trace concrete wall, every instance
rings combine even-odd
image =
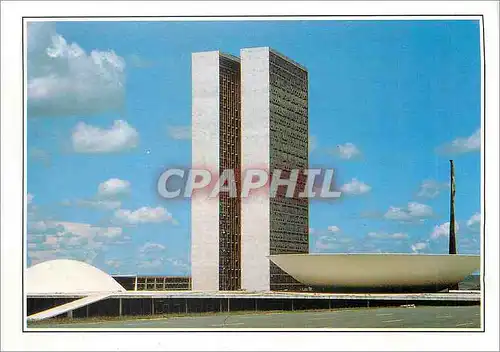
[[[192,167],[208,169],[218,174],[219,164],[219,51],[192,53]],[[191,205],[192,209],[191,230],[192,235],[191,242],[191,256],[192,290],[219,290],[219,205],[218,198],[206,199],[207,194],[199,194],[193,196]]]
[[[242,94],[241,98],[242,110],[242,170],[244,171],[249,168],[269,169],[269,48],[264,48],[241,49],[241,78]],[[266,291],[270,289],[269,261],[267,257],[270,249],[270,219],[269,190],[265,189],[250,197],[242,199],[242,221],[241,225],[242,233],[242,289],[250,291]]]

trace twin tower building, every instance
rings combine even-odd
[[[241,49],[240,58],[217,51],[192,53],[192,168],[203,168],[219,174],[228,169],[243,170],[247,168],[273,170],[307,169],[308,165],[308,72],[304,67],[281,54],[267,47]],[[220,291],[244,290],[249,291],[294,290],[301,285],[269,260],[268,255],[290,253],[308,253],[308,198],[273,197],[265,190],[247,198],[229,197],[222,192],[217,198],[199,197],[194,196],[192,200],[192,227],[191,260],[192,290]],[[237,186],[241,187],[241,180],[236,179]]]

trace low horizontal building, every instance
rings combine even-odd
[[[41,263],[29,268],[25,274],[26,313],[29,321],[65,316],[78,317],[136,315],[257,310],[279,310],[324,309],[352,307],[394,306],[412,304],[439,305],[446,304],[465,305],[480,304],[480,291],[465,291],[424,293],[388,292],[387,288],[396,287],[406,282],[405,288],[418,287],[423,281],[436,288],[462,278],[475,269],[477,256],[467,256],[373,255],[302,255],[270,256],[277,265],[304,284],[310,287],[310,292],[282,292],[264,291],[260,292],[238,291],[192,291],[190,277],[122,275],[112,276],[86,263],[70,260],[55,260]],[[357,289],[369,285],[376,289],[383,287],[386,293],[356,293]],[[349,288],[351,292],[343,293],[339,290],[327,290],[333,283]],[[367,266],[361,261],[372,263]]]
[[[115,280],[128,291],[166,291],[187,290],[191,290],[191,276],[165,276],[143,275],[111,275]]]

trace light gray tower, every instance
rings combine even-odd
[[[217,51],[193,53],[192,58],[192,161],[193,167],[212,171],[213,176],[217,176],[225,169],[240,169],[240,136],[241,131],[240,120],[240,64],[238,58]],[[240,239],[241,231],[240,198],[229,198],[227,194],[221,193],[219,197],[210,199],[204,195],[192,196],[192,231],[191,248],[192,286],[193,290],[240,290],[241,282]]]
[[[308,73],[305,68],[268,47],[241,49],[242,121],[242,169],[265,168],[271,175],[274,169],[288,170],[297,168],[304,169],[308,167]],[[287,253],[308,253],[308,199],[302,198],[271,197],[268,190],[242,200],[242,288],[251,291],[281,290],[297,288],[301,285],[274,264],[268,260],[267,255]],[[303,184],[307,181],[302,179]]]

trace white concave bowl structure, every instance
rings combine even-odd
[[[354,291],[436,291],[452,287],[480,268],[480,257],[476,255],[455,255],[397,254],[283,254],[269,256],[270,260],[298,281],[308,286],[319,288]]]

